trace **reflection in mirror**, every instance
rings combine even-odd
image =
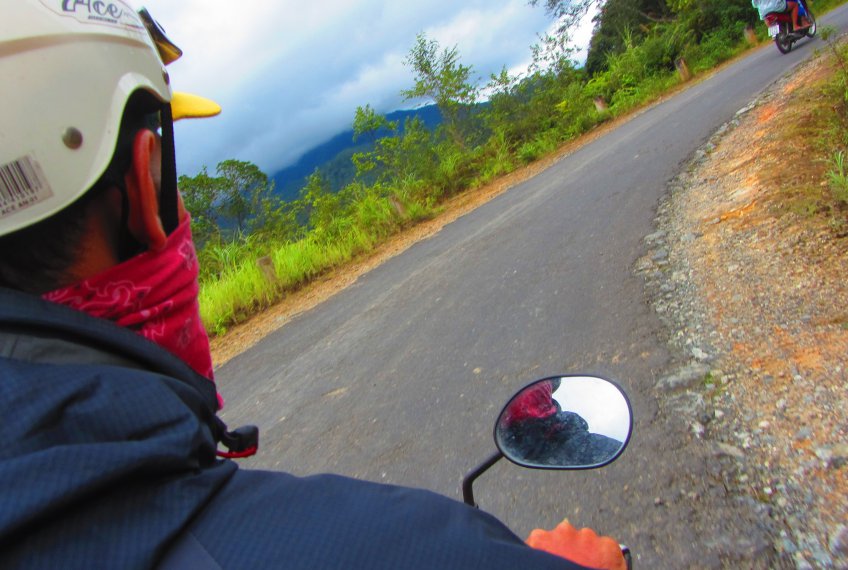
[[[627,444],[632,428],[632,417],[629,402],[619,387],[604,379],[586,376],[567,376],[540,380],[528,386],[510,400],[498,420],[495,431],[496,444],[503,454],[512,461],[524,466],[553,469],[581,469],[603,466],[619,456]]]

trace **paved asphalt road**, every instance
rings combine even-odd
[[[329,472],[430,489],[458,498],[462,475],[492,452],[491,429],[503,402],[524,383],[543,376],[576,371],[591,372],[619,380],[631,396],[636,416],[636,431],[629,448],[617,463],[598,471],[555,473],[523,470],[503,460],[480,480],[475,489],[480,506],[498,516],[523,537],[535,526],[552,526],[564,517],[611,535],[633,547],[637,567],[682,568],[716,563],[722,556],[746,554],[757,542],[757,515],[707,484],[713,461],[668,418],[659,417],[652,387],[669,366],[669,356],[659,336],[661,324],[646,304],[641,280],[633,274],[634,263],[644,252],[643,237],[652,232],[655,210],[669,180],[711,134],[766,87],[824,44],[804,40],[785,57],[770,45],[650,110],[464,217],[358,280],[356,284],[285,326],[219,370],[217,378],[228,401],[225,418],[230,424],[257,423],[262,431],[262,452],[248,466],[284,470],[300,475]],[[819,19],[845,29],[848,10]]]

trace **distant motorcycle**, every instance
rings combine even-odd
[[[633,427],[633,418],[630,404],[623,390],[612,382],[598,377],[573,375],[547,378],[532,383],[521,390],[506,405],[495,423],[494,436],[497,451],[465,477],[462,484],[463,498],[468,505],[476,506],[472,488],[474,481],[503,457],[520,466],[535,469],[566,470],[578,470],[599,468],[609,464],[619,457],[629,442]],[[632,559],[629,547],[621,546],[628,569],[632,569]]]
[[[799,5],[799,20],[805,19],[810,23],[808,27],[793,31],[793,25],[791,12],[783,1],[776,5],[770,0],[759,2],[755,0],[754,4],[760,12],[761,19],[767,24],[770,37],[774,38],[776,47],[783,54],[790,52],[794,43],[805,37],[813,38],[816,33],[816,22],[813,14],[805,0],[797,0]]]

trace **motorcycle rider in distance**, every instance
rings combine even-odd
[[[767,14],[771,12],[789,12],[792,20],[793,31],[798,31],[810,27],[811,23],[807,17],[806,12],[801,4],[799,0],[787,0],[783,1],[775,0],[752,0],[752,5],[757,8],[761,19],[764,19]]]
[[[249,433],[228,431],[216,414],[222,403],[215,391],[208,341],[197,307],[197,261],[191,240],[190,221],[177,192],[173,148],[173,119],[214,116],[220,109],[210,100],[173,92],[165,66],[181,54],[145,13],[141,16],[121,0],[106,4],[47,0],[0,0],[0,72],[7,80],[0,117],[0,413],[4,419],[4,445],[0,455],[0,482],[6,490],[0,515],[0,567],[7,568],[442,568],[531,569],[624,568],[616,542],[563,524],[553,531],[535,531],[529,547],[492,516],[433,493],[327,475],[300,478],[284,473],[242,470],[216,450],[223,441],[235,456],[256,451]]]
[[[806,13],[798,0],[786,0],[787,8],[791,14],[793,26],[793,31],[799,31],[810,27],[810,22],[806,17]]]

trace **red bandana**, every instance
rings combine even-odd
[[[504,418],[506,425],[510,425],[514,422],[530,419],[543,419],[554,415],[558,411],[552,397],[553,387],[551,381],[546,381],[527,388],[522,392],[512,401]]]
[[[188,216],[168,238],[164,250],[157,252],[149,251],[136,256],[93,277],[69,287],[44,294],[44,299],[79,310],[95,317],[110,320],[121,326],[132,330],[176,355],[200,374],[213,381],[214,377],[208,337],[199,315],[198,294],[198,263],[191,235]],[[219,394],[219,406],[224,404]]]

